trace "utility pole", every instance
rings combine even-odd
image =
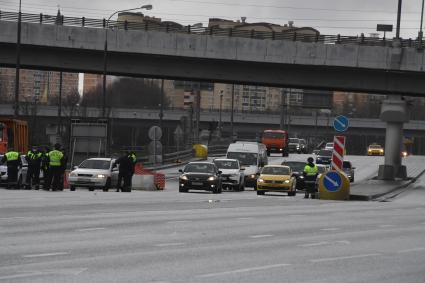
[[[400,37],[400,28],[401,16],[402,0],[398,0],[398,4],[397,19],[396,36],[397,39],[401,38]]]
[[[422,28],[423,24],[424,5],[424,0],[422,0],[421,15],[420,26],[419,35],[418,33],[419,41],[419,48],[422,48],[423,32]]]
[[[19,2],[19,4],[18,23],[17,34],[17,40],[16,61],[15,82],[15,95],[14,112],[14,116],[16,119],[19,115],[19,95],[20,85],[19,87],[20,81],[20,63],[21,43],[21,23],[22,19],[21,6],[21,0]]]
[[[62,119],[61,115],[62,109],[62,94],[63,76],[63,72],[61,71],[59,76],[59,87],[58,104],[58,126],[57,133],[61,138],[62,134]]]
[[[232,84],[232,88],[231,105],[231,122],[230,120],[231,126],[231,135],[232,135],[231,137],[233,141],[234,137],[234,101],[235,89],[234,84]]]

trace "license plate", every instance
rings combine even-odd
[[[81,182],[90,182],[90,179],[86,178],[78,178],[78,181]]]
[[[192,185],[203,185],[203,183],[201,182],[192,182]]]

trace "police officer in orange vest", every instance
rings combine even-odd
[[[2,163],[6,162],[7,166],[7,172],[8,176],[7,183],[7,188],[8,190],[11,186],[15,188],[15,189],[19,189],[18,174],[19,170],[22,166],[22,162],[20,156],[20,154],[12,149],[8,149],[10,150],[4,155],[2,159]]]

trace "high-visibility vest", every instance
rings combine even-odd
[[[33,151],[29,151],[27,154],[28,158],[32,160],[34,160],[38,159],[42,157],[42,153],[41,152],[35,153]]]
[[[48,154],[50,162],[49,161],[49,166],[61,166],[61,161],[63,157],[64,156],[62,152],[57,150],[52,150],[54,151],[50,151]]]
[[[10,151],[5,154],[5,155],[7,159],[7,161],[15,161],[19,159],[19,153],[15,151]]]
[[[318,169],[316,165],[315,164],[312,168],[310,165],[306,165],[304,168],[304,172],[308,175],[313,176],[311,175],[316,175],[318,173]]]

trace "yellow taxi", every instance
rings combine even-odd
[[[383,156],[384,154],[384,150],[381,145],[376,144],[372,144],[368,146],[367,153],[368,156],[376,155]]]
[[[257,181],[257,185],[256,187],[257,191],[257,195],[263,195],[267,192],[283,192],[288,193],[288,196],[296,196],[296,178],[292,174],[291,168],[289,166],[279,165],[267,165],[262,169]]]

